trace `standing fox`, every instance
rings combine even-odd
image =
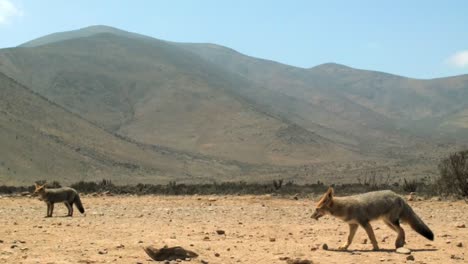
[[[400,225],[400,221],[408,223],[414,230],[429,240],[434,240],[434,234],[429,228],[415,213],[402,197],[393,192],[388,190],[371,192],[358,195],[342,197],[334,197],[334,190],[330,187],[316,205],[316,209],[311,217],[317,220],[325,214],[330,214],[343,220],[349,224],[349,233],[347,241],[338,249],[346,250],[352,242],[357,229],[359,225],[364,228],[373,246],[373,250],[379,249],[373,230],[369,222],[373,220],[381,219],[393,230],[398,233],[395,245],[396,248],[402,247],[405,243],[405,233]]]
[[[84,213],[84,209],[79,196],[76,190],[72,188],[67,187],[52,189],[46,189],[46,184],[42,185],[35,184],[35,188],[34,195],[39,195],[41,200],[43,200],[47,205],[47,213],[46,217],[52,217],[54,207],[54,203],[59,202],[63,202],[67,206],[68,212],[67,216],[73,216],[73,204],[75,203],[80,213]]]

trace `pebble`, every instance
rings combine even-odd
[[[463,247],[463,243],[461,242],[459,242],[455,245],[458,247]]]
[[[324,250],[328,250],[329,247],[328,246],[325,242],[322,246],[323,251]]]
[[[271,242],[275,242],[276,240],[276,238],[270,238],[269,241]]]
[[[463,223],[459,223],[461,224],[457,224],[456,227],[459,228],[466,228],[466,225]]]
[[[225,233],[225,231],[223,230],[216,230],[216,233],[219,235],[224,235]]]
[[[413,261],[415,260],[414,256],[412,255],[408,255],[406,258],[406,260]]]
[[[408,249],[403,247],[399,247],[401,248],[397,248],[396,251],[397,253],[404,254],[411,254],[411,250]]]

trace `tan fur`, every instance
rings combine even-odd
[[[338,249],[346,250],[352,242],[358,226],[362,226],[365,230],[375,250],[379,249],[372,227],[369,223],[373,220],[381,219],[393,230],[398,234],[395,244],[396,248],[402,247],[405,243],[405,231],[400,227],[400,222],[406,222],[416,231],[428,239],[433,240],[434,234],[415,213],[403,198],[391,191],[377,191],[358,195],[342,197],[334,197],[334,190],[330,187],[317,203],[315,211],[311,217],[317,220],[324,215],[329,214],[341,219],[349,224],[349,233],[347,241]]]

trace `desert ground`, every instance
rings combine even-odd
[[[464,201],[438,201],[434,199],[410,202],[412,207],[435,233],[435,241],[427,240],[404,225],[407,236],[407,246],[415,260],[407,260],[408,255],[395,253],[393,246],[396,234],[379,221],[372,223],[382,251],[372,252],[364,230],[360,228],[348,251],[336,251],[346,238],[349,226],[339,220],[326,216],[317,221],[310,218],[314,204],[312,197],[295,199],[289,197],[261,196],[108,196],[96,197],[83,195],[82,200],[86,210],[84,216],[75,209],[75,217],[63,217],[68,212],[63,204],[56,204],[53,218],[45,218],[46,204],[33,197],[0,197],[0,263],[156,263],[144,252],[143,247],[151,245],[157,247],[170,246],[181,246],[199,254],[198,258],[190,259],[186,263],[287,263],[288,259],[306,259],[318,263],[467,263],[468,227],[468,204]],[[328,250],[323,250],[323,244],[328,244]],[[225,234],[218,234],[217,230],[222,230]]]

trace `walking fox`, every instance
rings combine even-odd
[[[315,211],[311,217],[317,220],[325,214],[329,214],[343,220],[349,224],[349,233],[347,241],[338,249],[342,250],[346,250],[351,244],[357,229],[359,225],[364,228],[373,246],[373,250],[379,249],[373,230],[369,222],[373,220],[382,219],[384,223],[398,234],[395,244],[396,248],[402,247],[405,243],[405,231],[400,227],[400,222],[406,222],[417,232],[429,240],[434,240],[434,234],[429,228],[415,213],[402,197],[393,192],[388,190],[371,192],[358,195],[341,197],[334,197],[334,190],[330,187],[317,203]]]
[[[80,212],[80,213],[84,213],[85,211],[80,199],[78,192],[75,189],[67,187],[52,189],[46,189],[46,185],[41,185],[35,184],[35,188],[34,195],[39,195],[41,200],[43,200],[47,205],[47,213],[46,217],[52,217],[54,207],[54,203],[63,202],[67,206],[68,212],[67,216],[73,216],[73,204],[76,204],[76,206]]]

